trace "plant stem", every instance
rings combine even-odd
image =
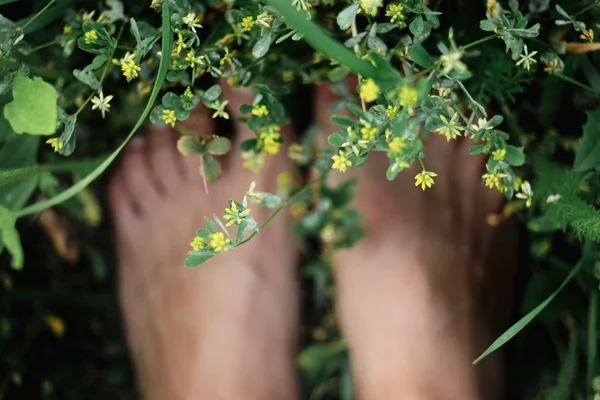
[[[20,28],[23,30],[25,30],[27,26],[28,26],[37,18],[42,14],[50,7],[56,2],[56,0],[52,0],[47,4],[31,18]]]
[[[483,38],[470,43],[459,48],[461,49],[458,50],[462,51],[466,50],[472,47],[476,46],[485,42],[493,39],[497,37],[497,34],[493,34]]]
[[[357,31],[356,20],[356,15],[352,22],[351,27],[352,37],[356,37],[358,33]],[[366,106],[365,102],[363,98],[359,96],[361,103],[361,107],[363,111],[366,111]],[[358,57],[359,47],[358,43],[354,45],[354,52]]]
[[[53,40],[53,41],[48,42],[38,46],[30,50],[30,53],[32,53],[42,49],[59,43],[57,40]]]
[[[308,183],[303,187],[286,200],[262,223],[248,238],[242,241],[234,247],[238,247],[244,244],[251,240],[258,232],[269,224],[286,206],[294,201],[302,194],[318,182],[322,181],[325,177],[326,173],[319,176]]]
[[[578,81],[568,76],[564,75],[560,73],[556,73],[553,75],[563,80],[579,87],[587,90],[593,92],[595,92],[593,88]]]

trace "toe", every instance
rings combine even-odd
[[[156,206],[159,195],[152,176],[147,158],[145,138],[135,138],[125,151],[120,169],[122,176],[122,182],[124,189],[131,194],[132,203],[135,208],[142,215],[147,213]]]
[[[153,125],[147,135],[148,145],[146,149],[150,169],[157,184],[157,186],[163,194],[167,194],[171,192],[174,186],[181,182],[184,174],[181,161],[180,160],[181,156],[177,150],[176,145],[176,141],[180,135],[175,131],[165,126],[161,126]]]
[[[118,232],[121,232],[128,227],[132,226],[136,222],[137,216],[136,211],[136,207],[130,193],[126,188],[123,177],[123,170],[119,169],[111,178],[108,188],[108,195],[107,197],[110,209]]]

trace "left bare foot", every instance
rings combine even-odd
[[[174,146],[178,135],[172,129],[155,127],[145,136],[145,143],[138,141],[128,148],[110,186],[109,199],[115,222],[119,258],[120,292],[128,339],[144,399],[184,399],[265,400],[296,398],[294,359],[298,312],[298,293],[296,273],[297,251],[291,234],[289,218],[282,214],[250,242],[226,254],[221,254],[196,269],[184,269],[183,262],[197,228],[204,227],[203,217],[222,213],[229,199],[241,200],[251,181],[256,180],[261,190],[276,192],[276,175],[291,168],[283,149],[278,156],[269,156],[262,171],[255,175],[243,168],[238,143],[254,135],[238,123],[234,150],[223,160],[223,177],[209,186],[210,193],[205,193],[199,171],[199,157],[182,157]],[[185,123],[189,129],[202,134],[212,134],[214,129],[210,115],[205,109],[200,109]],[[229,112],[235,120],[239,116],[239,105],[252,102],[252,97],[223,88],[230,102]],[[251,211],[260,224],[267,216],[267,209],[256,206]]]

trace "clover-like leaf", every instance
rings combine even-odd
[[[21,73],[17,73],[13,89],[13,101],[8,104],[4,107],[4,116],[9,122],[14,132],[19,134],[26,133],[36,135],[50,135],[54,134],[57,128],[57,93],[53,86],[43,81],[44,80],[38,77],[31,79]]]

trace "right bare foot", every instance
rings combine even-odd
[[[276,174],[292,169],[283,149],[277,156],[270,156],[261,172],[255,175],[243,168],[238,143],[254,135],[243,125],[238,123],[232,153],[222,159],[224,172],[221,180],[209,185],[210,193],[206,194],[199,173],[199,157],[181,157],[174,145],[179,135],[169,128],[155,129],[146,136],[146,145],[129,147],[111,183],[109,198],[115,222],[119,259],[120,293],[128,340],[138,375],[143,398],[162,400],[204,399],[209,400],[268,400],[297,398],[294,363],[298,310],[298,292],[296,274],[297,251],[290,231],[290,221],[283,213],[250,242],[232,251],[218,256],[193,270],[184,269],[183,262],[197,228],[204,226],[203,217],[221,213],[231,198],[240,201],[251,181],[256,180],[261,190],[276,192]],[[201,134],[213,134],[211,115],[200,108],[186,123],[188,129]],[[240,104],[252,102],[252,96],[232,92],[231,88],[223,87],[230,104],[229,111],[234,119],[238,117]],[[258,223],[264,222],[270,211],[257,206],[251,210]]]
[[[386,173],[389,162],[384,153],[372,153],[363,167],[349,173],[358,177],[354,206],[363,213],[367,237],[353,249],[338,253],[334,260],[340,321],[351,353],[359,398],[376,400],[419,399],[492,399],[499,393],[482,395],[481,385],[499,388],[500,370],[495,359],[486,360],[475,368],[471,363],[489,342],[490,338],[477,303],[483,289],[484,261],[490,247],[493,231],[486,223],[486,215],[497,212],[503,198],[499,193],[480,186],[484,160],[468,155],[469,139],[447,143],[444,138],[436,135],[429,138],[425,147],[427,169],[438,174],[434,186],[424,192],[414,186],[414,176],[421,170],[414,167],[400,173],[392,183],[387,180]],[[317,88],[315,106],[317,122],[325,134],[338,130],[330,121],[330,104],[336,100],[326,85]],[[508,265],[503,273],[509,282],[514,269]]]

